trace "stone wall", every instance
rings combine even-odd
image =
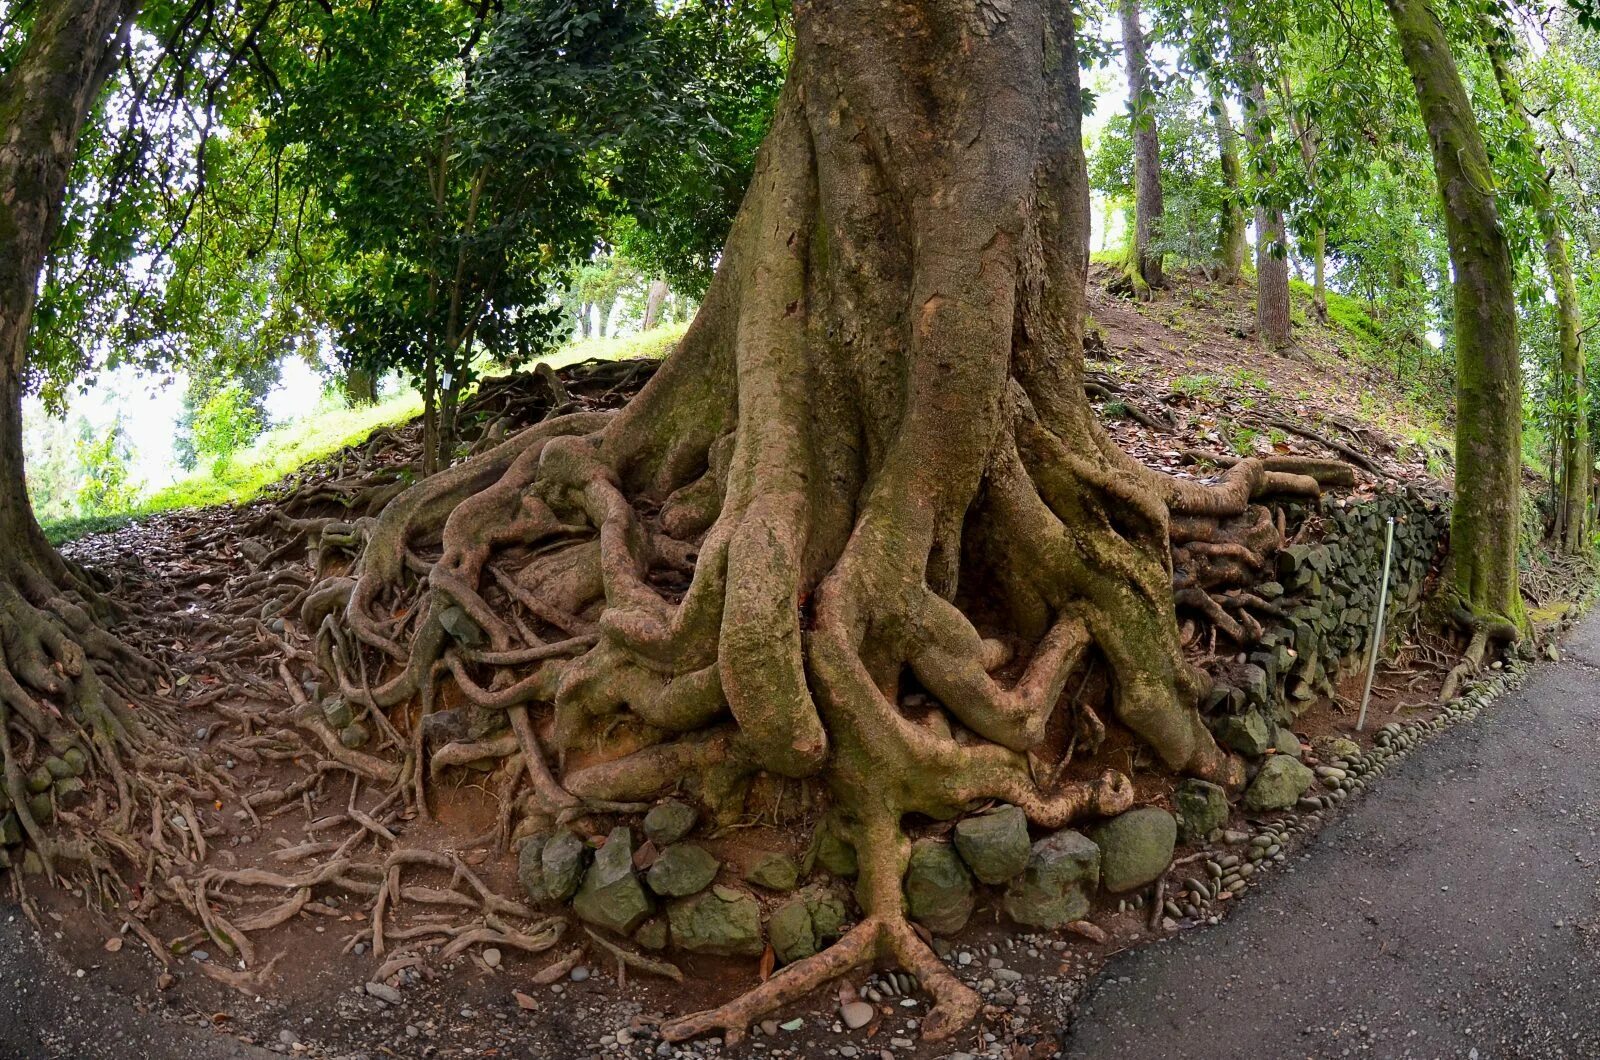
[[[1405,630],[1422,603],[1425,585],[1448,540],[1449,509],[1438,499],[1415,493],[1393,493],[1362,500],[1334,499],[1322,513],[1289,509],[1300,522],[1310,518],[1311,540],[1286,546],[1275,555],[1274,579],[1254,587],[1254,593],[1270,604],[1277,615],[1260,613],[1265,631],[1258,644],[1220,674],[1206,706],[1220,733],[1238,730],[1232,719],[1256,713],[1269,723],[1287,725],[1320,696],[1330,695],[1340,678],[1364,668],[1378,602],[1387,518],[1394,516],[1396,526],[1385,631]],[[1261,754],[1261,748],[1237,747],[1247,753]]]

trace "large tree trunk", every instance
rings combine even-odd
[[[1557,458],[1550,469],[1557,488],[1551,537],[1567,554],[1582,555],[1590,551],[1592,527],[1589,502],[1592,457],[1588,425],[1586,368],[1582,337],[1582,313],[1568,247],[1568,238],[1544,161],[1544,152],[1529,116],[1505,48],[1491,41],[1489,48],[1493,70],[1504,102],[1539,161],[1538,177],[1529,184],[1530,203],[1538,220],[1546,267],[1555,290],[1558,349]]]
[[[1237,137],[1231,121],[1221,82],[1213,78],[1210,85],[1212,104],[1218,140],[1219,160],[1226,197],[1219,218],[1217,255],[1219,262],[1219,280],[1230,285],[1238,282],[1242,274],[1247,243],[1247,228],[1244,211],[1243,170],[1239,155]]]
[[[57,0],[40,4],[22,49],[0,83],[0,750],[5,794],[25,833],[29,854],[50,869],[60,857],[97,858],[95,841],[59,839],[44,830],[57,804],[70,793],[56,784],[58,799],[29,787],[42,758],[74,747],[84,762],[116,770],[115,761],[133,745],[149,745],[122,692],[149,673],[140,659],[99,626],[108,609],[86,575],[63,561],[46,540],[32,512],[26,488],[21,411],[30,327],[41,272],[60,221],[69,175],[82,129],[120,50],[136,4],[133,0]],[[117,785],[122,796],[146,791],[125,778]],[[121,814],[131,814],[136,807],[124,798]],[[16,855],[0,850],[1,865]]]
[[[1123,775],[1036,784],[1028,755],[1041,753],[1068,680],[1093,651],[1112,673],[1114,713],[1172,769],[1238,785],[1242,764],[1217,748],[1195,706],[1208,681],[1181,657],[1174,608],[1170,513],[1237,514],[1261,491],[1316,492],[1316,482],[1244,459],[1214,487],[1166,478],[1130,460],[1100,428],[1083,392],[1082,349],[1089,211],[1072,11],[1065,5],[1023,0],[999,13],[984,0],[906,3],[800,0],[792,70],[715,279],[689,332],[638,397],[622,411],[553,418],[408,490],[366,528],[361,556],[310,594],[301,621],[318,635],[319,663],[349,701],[403,714],[410,728],[448,692],[484,711],[507,712],[540,813],[562,821],[685,786],[718,823],[739,820],[755,777],[818,778],[829,794],[831,818],[858,858],[862,922],[829,950],[791,965],[729,1006],[664,1026],[673,1040],[722,1028],[735,1039],[754,1018],[859,963],[890,956],[915,973],[937,1002],[923,1029],[936,1038],[966,1024],[979,1004],[906,923],[900,886],[911,847],[901,822],[908,814],[947,818],[986,798],[1010,801],[1042,828],[1126,807],[1132,792]],[[426,749],[417,735],[408,775],[413,798],[425,806]],[[437,556],[425,577],[414,574],[417,555]]]
[[[1495,203],[1493,172],[1469,98],[1440,23],[1426,0],[1387,0],[1433,151],[1436,178],[1445,217],[1454,288],[1454,333],[1456,348],[1456,474],[1451,543],[1453,589],[1466,616],[1480,634],[1514,638],[1526,623],[1518,582],[1517,549],[1520,525],[1521,389],[1514,280],[1508,243]]]
[[[1141,25],[1139,0],[1122,0],[1120,5],[1123,43],[1132,127],[1135,201],[1135,224],[1128,265],[1129,275],[1137,292],[1146,296],[1149,289],[1164,286],[1163,256],[1154,246],[1163,212],[1160,159],[1160,143],[1145,40]]]

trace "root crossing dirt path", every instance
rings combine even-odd
[[[1487,708],[1475,722],[1448,730],[1420,748],[1325,828],[1285,871],[1255,892],[1225,924],[1125,954],[1110,963],[1077,1019],[1067,1050],[1068,1057],[1233,1058],[1368,1057],[1491,1059],[1600,1057],[1600,1012],[1593,1000],[1600,977],[1600,756],[1600,615],[1592,615],[1567,637],[1561,662],[1536,668],[1522,688]]]

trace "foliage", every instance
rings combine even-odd
[[[109,428],[94,437],[80,439],[77,452],[83,474],[76,495],[76,503],[80,516],[93,517],[124,510],[132,505],[141,491],[141,485],[133,480],[130,469],[131,453],[122,419],[119,414]]]

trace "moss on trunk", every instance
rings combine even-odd
[[[1508,243],[1496,207],[1494,174],[1468,96],[1442,26],[1426,0],[1387,0],[1432,148],[1436,178],[1445,219],[1454,284],[1454,328],[1457,357],[1456,428],[1456,483],[1451,544],[1454,592],[1473,623],[1492,625],[1500,636],[1513,636],[1527,625],[1518,584],[1517,549],[1520,524],[1521,390],[1514,279]]]

